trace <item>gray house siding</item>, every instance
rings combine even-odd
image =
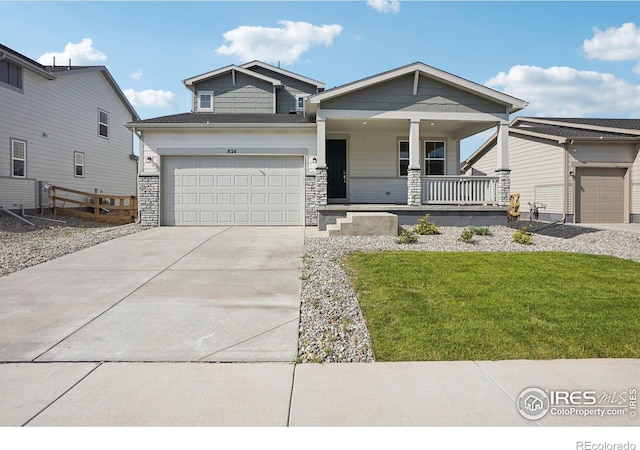
[[[284,85],[278,89],[276,94],[277,102],[277,113],[287,113],[291,111],[296,111],[297,95],[309,95],[314,94],[318,91],[316,86],[291,77],[283,76],[282,74],[260,67],[253,67],[250,70],[263,75],[280,80]]]
[[[424,76],[419,77],[417,95],[413,96],[414,80],[414,75],[405,75],[351,94],[327,100],[322,105],[324,109],[353,110],[401,110],[408,111],[431,112],[470,113],[479,112],[493,114],[505,114],[507,107]]]
[[[213,91],[213,112],[218,113],[274,113],[274,89],[272,84],[266,81],[255,78],[239,72],[235,72],[235,83],[234,85],[233,74],[229,72],[214,78],[197,83],[194,90],[197,97],[197,92],[202,91]]]
[[[136,195],[136,162],[129,157],[132,152],[132,134],[123,125],[132,119],[131,114],[117,96],[101,71],[90,71],[82,73],[67,73],[54,80],[48,80],[24,68],[23,73],[23,94],[0,86],[0,167],[1,205],[10,208],[19,203],[28,209],[39,207],[36,193],[37,181],[44,181],[52,184],[88,192],[96,191],[114,195]],[[12,177],[10,142],[12,138],[27,141],[26,160],[26,179]],[[108,139],[98,136],[98,108],[108,112],[110,121]],[[76,177],[74,173],[74,152],[82,152],[85,156],[84,177]]]

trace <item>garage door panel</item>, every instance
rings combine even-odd
[[[304,214],[304,170],[302,157],[270,156],[233,156],[187,157],[164,157],[163,162],[163,204],[163,223],[169,225],[288,225],[302,225]]]
[[[624,203],[625,199],[624,190],[624,179],[627,169],[611,168],[579,168],[577,172],[577,197],[578,221],[585,223],[591,222],[595,223],[624,222]]]

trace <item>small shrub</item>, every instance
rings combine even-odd
[[[466,243],[471,243],[473,242],[473,238],[475,234],[473,228],[474,227],[467,227],[465,228],[464,228],[460,235],[459,240]]]
[[[440,231],[433,222],[429,221],[429,214],[427,214],[422,218],[418,219],[418,223],[413,229],[414,232],[421,235],[438,235],[442,233]]]
[[[469,226],[474,235],[485,236],[491,236],[492,234],[489,228],[490,227],[485,226],[477,227],[473,226]]]
[[[513,234],[512,239],[515,242],[525,245],[532,245],[533,241],[532,234],[528,231],[530,226],[523,226]]]
[[[403,230],[399,236],[396,242],[400,244],[411,244],[417,242],[418,238],[414,233],[408,230]]]

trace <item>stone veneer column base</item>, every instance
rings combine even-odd
[[[421,169],[408,169],[407,179],[408,197],[407,201],[407,205],[412,206],[420,206],[422,203],[422,184]]]
[[[327,199],[328,179],[327,168],[316,168],[316,206],[327,206]]]
[[[318,225],[318,214],[316,204],[316,176],[312,175],[307,175],[305,181],[305,225],[309,226],[313,226]]]
[[[140,174],[138,178],[139,189],[138,204],[140,223],[145,226],[159,226],[160,219],[159,200],[159,174]]]
[[[496,199],[499,206],[509,206],[510,202],[510,169],[501,169],[496,171],[498,178],[498,182],[496,188]]]

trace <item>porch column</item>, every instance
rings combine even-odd
[[[327,206],[327,177],[326,154],[326,119],[318,117],[316,121],[317,129],[317,153],[316,157],[317,161],[316,166],[316,206]]]
[[[496,142],[497,160],[496,173],[498,177],[496,200],[500,206],[508,206],[510,201],[510,173],[508,149],[509,127],[509,123],[505,122],[499,124],[497,128],[497,144]]]
[[[420,119],[411,119],[409,137],[409,163],[407,177],[407,185],[408,197],[407,204],[410,206],[420,206],[422,203],[422,183],[420,157]]]

